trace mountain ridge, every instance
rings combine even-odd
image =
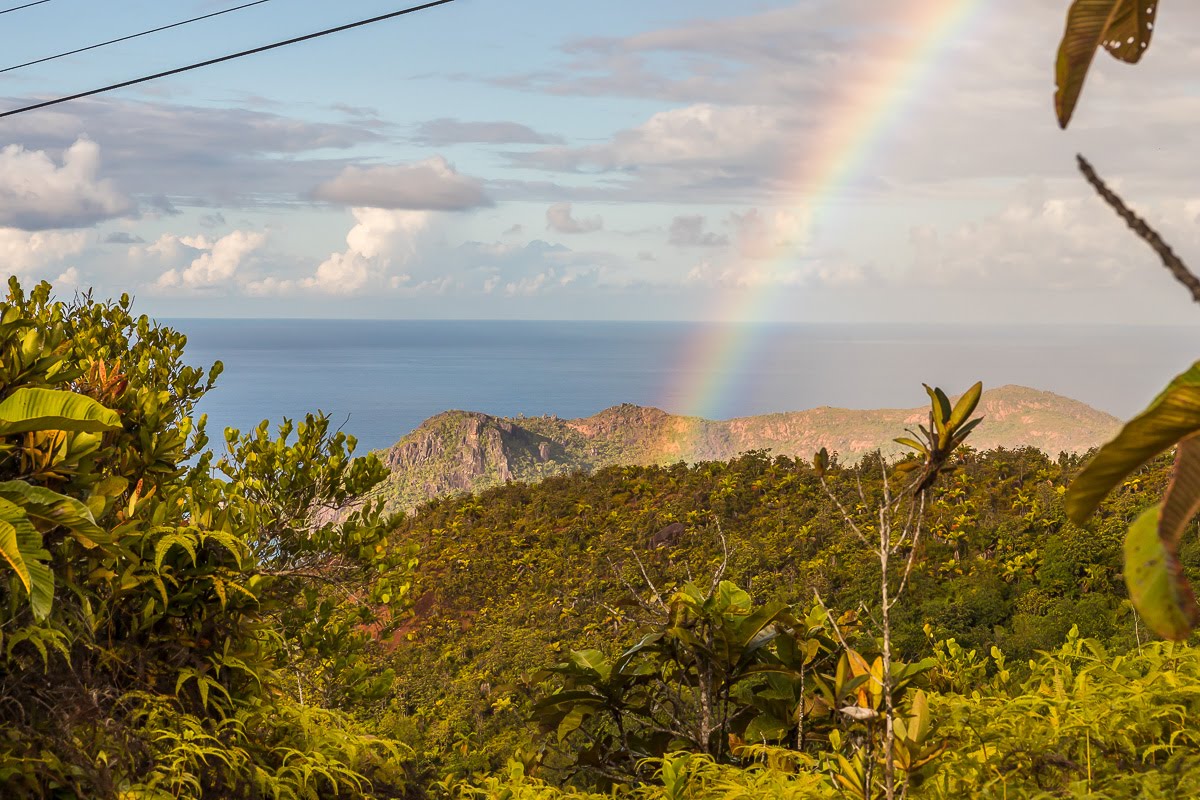
[[[476,492],[511,480],[536,481],[555,475],[616,465],[642,465],[727,460],[750,450],[769,450],[774,454],[807,458],[823,446],[849,463],[878,448],[887,456],[905,450],[891,439],[927,421],[928,406],[911,408],[849,409],[828,406],[719,420],[671,414],[661,409],[627,403],[606,408],[588,417],[564,419],[555,415],[499,417],[476,411],[452,410],[433,416],[379,455],[392,471],[382,491],[394,507],[412,508],[432,498],[455,492]],[[984,391],[977,412],[985,418],[970,440],[978,448],[1034,446],[1052,456],[1062,452],[1083,452],[1111,438],[1122,424],[1118,418],[1067,397],[1014,384]]]

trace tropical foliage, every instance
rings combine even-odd
[[[269,435],[265,424],[249,435],[227,431],[225,454],[214,462],[196,405],[220,374],[220,363],[205,371],[183,363],[184,336],[131,313],[129,297],[110,303],[79,296],[72,303],[54,302],[45,283],[26,294],[14,279],[0,308],[0,740],[0,777],[6,797],[293,797],[398,795],[405,785],[405,751],[398,743],[366,734],[344,710],[386,690],[386,682],[357,673],[354,665],[372,643],[364,625],[385,625],[404,600],[412,556],[387,542],[395,522],[369,503],[336,522],[323,513],[354,501],[382,478],[383,468],[373,459],[352,459],[354,443],[318,415]]]

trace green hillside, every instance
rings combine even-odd
[[[393,639],[397,691],[388,709],[388,728],[417,747],[430,770],[496,772],[516,756],[552,779],[570,760],[571,743],[544,737],[530,721],[536,697],[548,690],[543,669],[586,647],[613,655],[638,639],[640,609],[632,597],[665,596],[690,580],[705,588],[728,554],[722,577],[750,591],[756,603],[778,601],[808,609],[816,589],[832,609],[870,609],[877,593],[878,565],[848,530],[808,464],[759,452],[726,462],[604,468],[592,475],[559,476],[534,485],[517,482],[473,496],[439,498],[408,519],[397,537],[419,547],[421,564],[414,583],[415,616]],[[1167,462],[1161,459],[1131,481],[1108,503],[1101,522],[1089,531],[1067,523],[1061,504],[1063,489],[1080,467],[1078,457],[1051,459],[1033,447],[969,452],[931,503],[927,541],[904,603],[896,608],[898,659],[915,661],[930,655],[932,643],[953,638],[952,650],[988,674],[997,669],[986,654],[1003,652],[1015,676],[1029,676],[1039,652],[1056,650],[1077,633],[1116,653],[1134,650],[1146,634],[1130,611],[1121,579],[1121,543],[1128,520],[1166,484]],[[652,547],[654,534],[675,521],[684,529],[670,547]],[[857,473],[840,470],[833,486],[852,497]],[[867,467],[862,476],[867,498],[879,496],[878,472]],[[1045,777],[1048,784],[1073,779],[1074,771],[1060,769]],[[1200,551],[1193,549],[1185,558],[1189,571],[1200,570]],[[939,674],[949,688],[957,666],[946,663]],[[938,702],[960,702],[949,690]],[[972,725],[985,726],[984,718],[963,718]]]

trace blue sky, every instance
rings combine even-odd
[[[50,279],[63,293],[90,286],[100,294],[134,293],[143,311],[162,316],[290,316],[408,318],[889,320],[1187,322],[1195,316],[1185,296],[1073,173],[1073,153],[1082,149],[1183,252],[1200,254],[1200,189],[1187,167],[1197,145],[1200,10],[1167,6],[1146,62],[1132,70],[1101,56],[1071,131],[1058,132],[1051,113],[1052,61],[1067,2],[979,0],[947,38],[923,44],[922,19],[961,0],[815,0],[734,4],[704,0],[572,2],[458,0],[441,8],[0,122],[0,253],[23,280]],[[249,10],[0,76],[4,107],[86,89],[398,9],[394,2],[271,0]],[[55,1],[0,17],[9,65],[238,4],[237,0],[169,3]],[[845,182],[826,192],[792,178],[819,169],[831,137],[854,134],[857,98],[883,98],[896,106]],[[912,86],[888,84],[915,59],[928,60],[924,78]]]

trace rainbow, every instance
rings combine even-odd
[[[919,95],[949,43],[987,6],[987,0],[895,0],[904,10],[905,28],[894,47],[870,61],[875,67],[844,76],[844,92],[819,113],[821,117],[837,123],[826,130],[815,148],[797,158],[787,182],[796,189],[792,206],[806,210],[796,240],[802,248],[816,222],[828,213],[849,184],[862,175],[915,96]],[[710,326],[687,347],[681,371],[685,387],[674,396],[684,398],[683,414],[715,419],[721,413],[753,359],[760,357],[765,329],[762,323],[781,310],[779,297],[783,294],[771,280],[760,280],[726,290],[708,318],[735,322]],[[765,262],[768,271],[781,271],[803,254],[794,246],[782,248]]]

